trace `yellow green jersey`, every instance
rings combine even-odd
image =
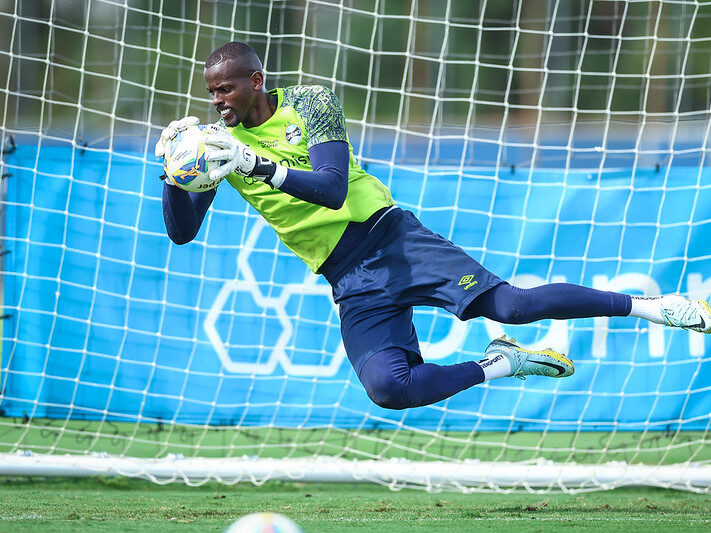
[[[311,146],[328,141],[343,141],[348,143],[350,154],[347,195],[342,208],[334,210],[301,200],[259,181],[233,173],[227,176],[227,180],[265,219],[275,230],[282,242],[316,272],[333,250],[350,222],[362,222],[378,210],[394,204],[390,190],[376,178],[366,173],[358,164],[347,135],[343,109],[335,94],[325,87],[314,85],[300,85],[270,90],[278,99],[276,111],[268,120],[258,126],[246,128],[241,124],[226,129],[236,138],[253,149],[256,154],[289,168],[312,170],[308,150]]]

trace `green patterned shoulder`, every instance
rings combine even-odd
[[[347,142],[345,118],[342,106],[333,91],[325,87],[317,85],[299,85],[288,87],[283,90],[284,98],[281,106],[292,106],[304,122],[309,147],[328,141],[338,140]]]

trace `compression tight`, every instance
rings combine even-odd
[[[545,319],[568,319],[604,316],[628,316],[631,310],[631,297],[625,294],[603,291],[567,283],[555,283],[528,289],[517,288],[506,283],[502,283],[483,293],[470,304],[464,314],[464,319],[482,316],[501,323],[510,324],[523,324]]]
[[[359,377],[369,397],[379,406],[391,409],[402,409],[426,405],[443,400],[461,391],[484,381],[484,372],[477,362],[472,361],[451,365],[439,365],[428,363],[410,364],[405,350],[398,347],[390,347],[376,353],[364,364]],[[601,291],[575,285],[562,283],[546,285],[530,289],[521,289],[503,283],[478,296],[465,312],[465,318],[483,316],[502,323],[521,324],[544,319],[562,319],[601,316],[627,316],[631,308],[630,295]]]
[[[361,370],[359,377],[372,401],[382,407],[392,409],[402,409],[427,405],[440,401],[474,385],[484,381],[484,372],[476,362],[469,361],[453,365],[439,365],[428,363],[422,363],[410,366],[406,351],[398,347],[391,347],[378,352],[368,359]]]

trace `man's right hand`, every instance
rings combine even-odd
[[[176,121],[172,121],[162,132],[160,137],[155,146],[155,156],[161,158],[165,156],[166,148],[170,140],[171,140],[176,136],[178,132],[188,128],[199,124],[199,118],[192,116],[188,116]]]

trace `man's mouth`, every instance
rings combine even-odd
[[[219,113],[223,118],[229,114],[231,110],[230,108],[224,108],[226,109],[218,110]]]

